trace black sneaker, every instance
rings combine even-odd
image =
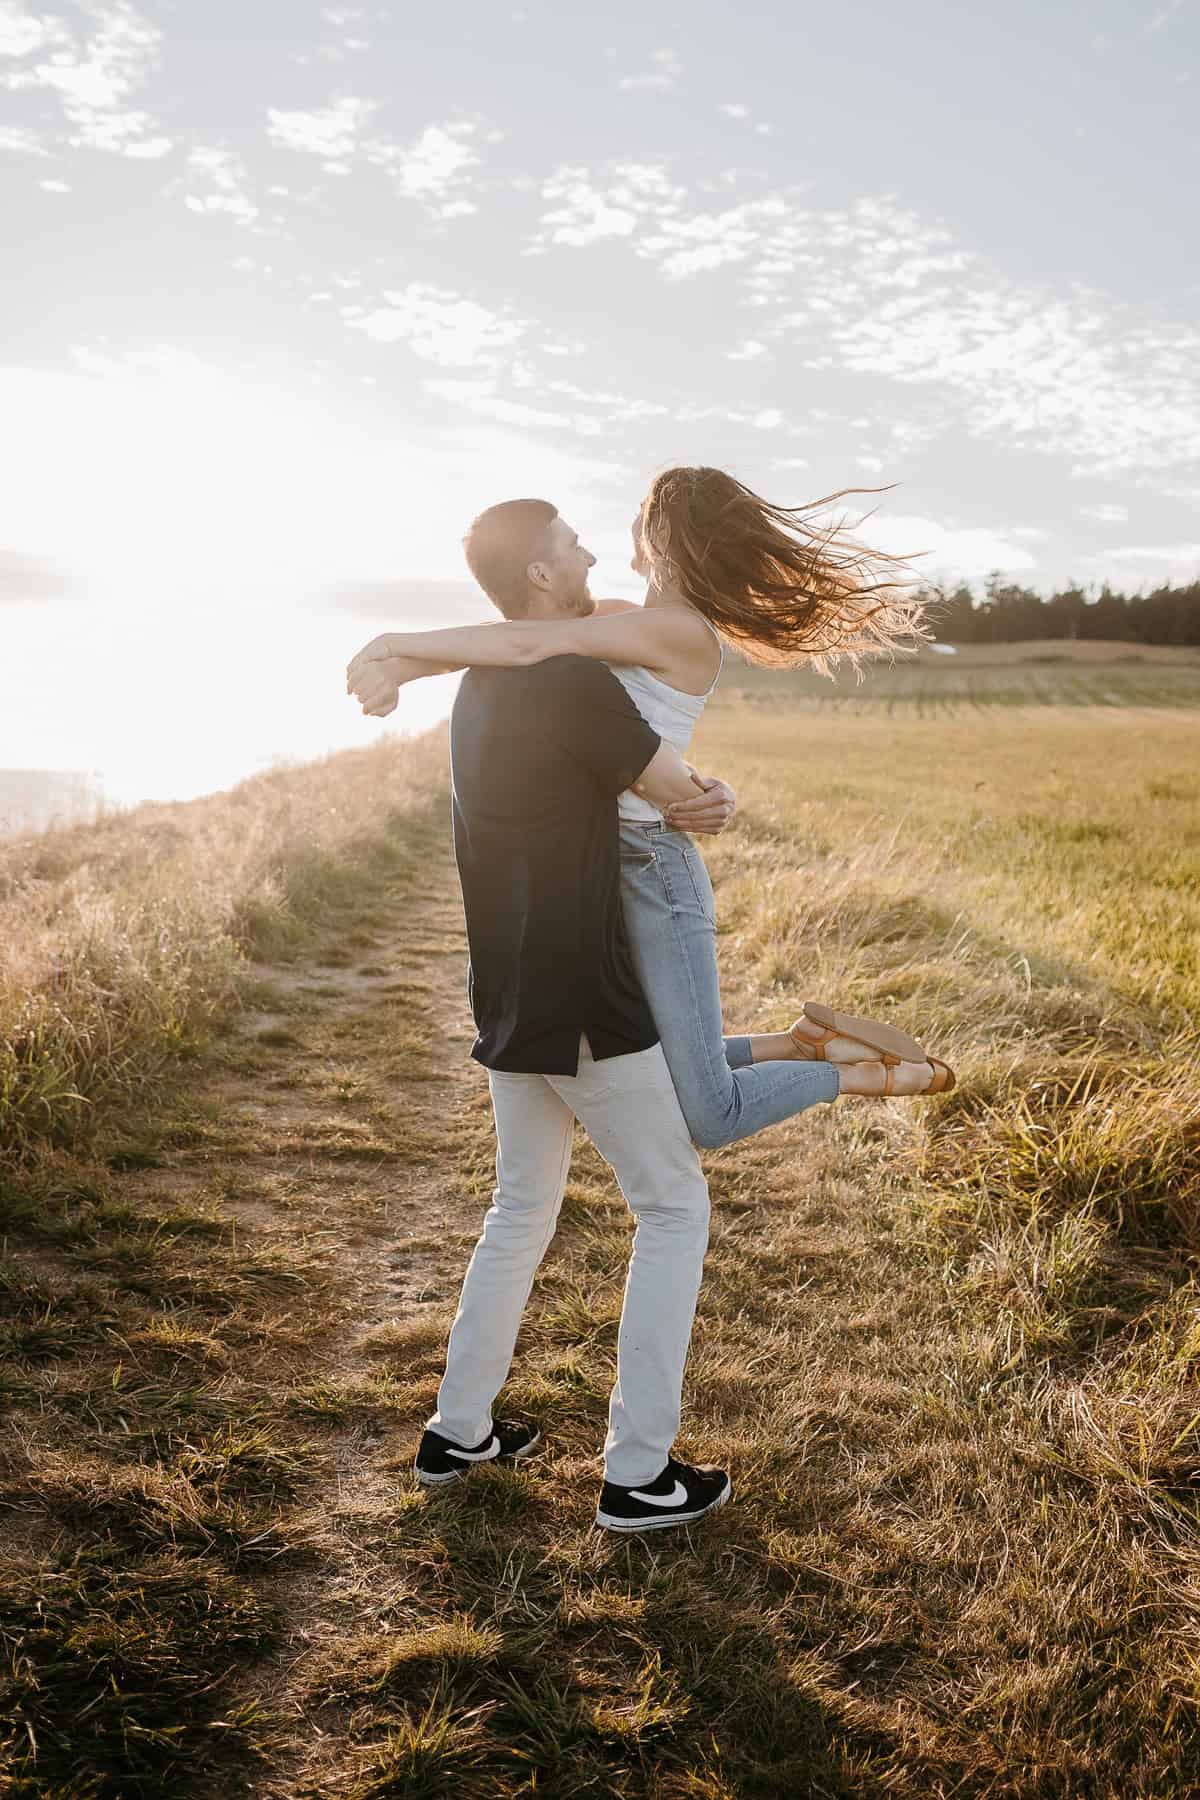
[[[459,1446],[428,1427],[424,1431],[415,1458],[414,1467],[417,1478],[423,1485],[441,1485],[458,1479],[473,1466],[486,1461],[515,1462],[530,1454],[540,1440],[540,1432],[532,1426],[494,1420],[492,1433],[478,1445],[470,1449]]]
[[[653,1481],[634,1487],[621,1486],[604,1480],[595,1520],[596,1524],[613,1531],[635,1531],[659,1529],[693,1522],[721,1505],[731,1496],[731,1483],[726,1472],[711,1466],[695,1467],[669,1457],[665,1468]]]

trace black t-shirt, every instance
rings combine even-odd
[[[657,1042],[657,1033],[632,965],[621,908],[617,795],[639,778],[661,743],[610,670],[597,660],[562,655],[526,668],[474,668],[464,674],[451,715],[451,757],[454,842],[464,901],[470,954],[469,991],[478,1033],[471,1055],[490,1069],[576,1075],[580,1034],[585,1032],[596,1060],[643,1050]]]

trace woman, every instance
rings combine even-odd
[[[809,662],[826,674],[834,659],[893,650],[907,637],[927,635],[918,601],[904,597],[897,576],[901,559],[868,551],[833,528],[812,530],[809,516],[846,490],[794,510],[772,506],[722,470],[679,467],[657,475],[633,523],[633,568],[649,580],[645,605],[603,600],[579,618],[525,619],[427,632],[386,634],[361,652],[348,671],[367,712],[391,711],[379,695],[418,675],[471,665],[521,665],[572,652],[608,662],[649,724],[682,754],[720,675],[725,641],[765,665]],[[718,1148],[840,1094],[909,1094],[943,1092],[955,1083],[952,1071],[904,1032],[809,1003],[789,1032],[724,1038],[715,944],[715,907],[707,871],[691,839],[634,790],[620,796],[622,896],[633,957],[692,1137],[701,1147]],[[374,692],[361,678],[373,661],[384,686]]]

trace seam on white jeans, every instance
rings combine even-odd
[[[551,1210],[549,1224],[539,1252],[534,1271],[535,1280],[543,1257],[556,1228],[557,1219],[562,1202],[573,1149],[574,1123],[566,1136],[561,1167],[557,1183],[558,1197]],[[577,1115],[572,1114],[573,1121]]]

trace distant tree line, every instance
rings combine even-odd
[[[1184,586],[1164,585],[1147,594],[1128,595],[1104,585],[1097,594],[1090,594],[1075,583],[1045,599],[1037,592],[1006,580],[998,571],[987,577],[981,599],[965,581],[953,589],[925,587],[931,602],[930,620],[940,640],[958,644],[1001,642],[1044,638],[1117,639],[1160,645],[1200,645],[1200,580]]]

